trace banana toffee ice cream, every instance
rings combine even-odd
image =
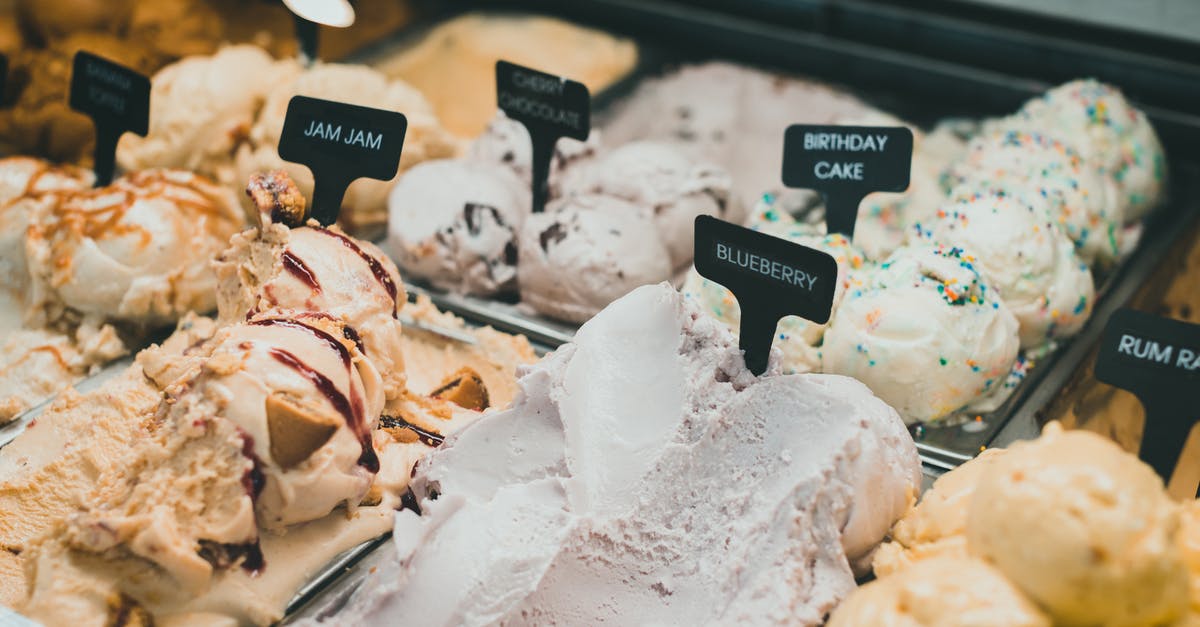
[[[777,363],[761,378],[747,371],[733,336],[666,285],[642,286],[610,305],[580,329],[574,341],[525,371],[514,406],[488,415],[450,437],[442,448],[418,464],[412,484],[415,509],[397,514],[392,559],[363,584],[332,622],[363,624],[485,625],[498,623],[597,624],[608,622],[794,624],[816,625],[855,585],[889,526],[909,507],[919,487],[919,463],[914,445],[898,415],[853,379],[827,375],[781,375]]]
[[[405,113],[408,124],[400,167],[403,171],[424,160],[454,156],[459,150],[458,140],[445,131],[422,94],[402,81],[389,79],[371,68],[357,65],[325,63],[306,69],[293,59],[277,60],[253,45],[226,46],[211,56],[190,56],[162,69],[153,77],[149,134],[145,138],[126,134],[118,145],[117,162],[126,169],[157,167],[187,168],[212,177],[232,189],[240,189],[253,173],[274,169],[286,169],[304,193],[311,195],[313,182],[308,168],[284,162],[276,153],[289,101],[296,94]],[[361,179],[350,185],[343,200],[342,223],[351,230],[379,227],[386,221],[386,199],[391,182]]]
[[[0,323],[7,331],[0,347],[0,423],[63,389],[97,367],[127,352],[125,341],[178,320],[189,311],[210,312],[215,306],[216,278],[208,264],[244,222],[233,195],[206,178],[178,170],[147,170],[127,174],[107,186],[92,189],[90,172],[51,165],[28,157],[0,159],[0,174],[5,198],[0,205],[3,247],[0,257]]]
[[[0,451],[0,497],[14,506],[0,514],[0,537],[7,553],[0,575],[18,611],[46,624],[105,625],[122,616],[171,624],[269,624],[278,620],[293,593],[337,553],[388,530],[415,461],[450,432],[473,420],[493,402],[485,380],[506,366],[496,363],[487,376],[463,367],[426,394],[409,391],[405,373],[422,365],[408,364],[398,312],[404,297],[397,269],[375,248],[332,227],[289,226],[270,220],[303,217],[302,195],[281,173],[253,180],[250,192],[268,217],[261,227],[238,234],[216,261],[218,319],[183,327],[164,347],[143,352],[130,372],[92,395],[105,426],[90,443],[62,442],[60,455],[41,455],[37,445],[66,425],[78,425],[90,412],[73,393],[60,400],[24,435]],[[532,356],[527,344],[513,341],[506,356],[525,361]],[[505,342],[484,332],[478,342],[501,347]]]
[[[830,625],[949,625],[953,624],[1002,625],[1191,625],[1198,619],[1195,589],[1200,589],[1200,572],[1196,568],[1196,502],[1177,504],[1167,496],[1162,482],[1150,467],[1105,438],[1085,431],[1065,431],[1056,423],[1049,424],[1041,438],[990,451],[939,478],[917,506],[898,522],[873,559],[878,580],[855,591],[833,615]]]

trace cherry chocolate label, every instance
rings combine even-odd
[[[1104,330],[1095,367],[1096,379],[1129,391],[1138,397],[1145,409],[1146,419],[1139,457],[1154,468],[1165,480],[1169,480],[1174,471],[1190,431],[1200,417],[1200,350],[1200,326],[1129,309],[1120,309],[1113,314]]]
[[[782,176],[783,183],[788,187],[813,189],[821,193],[825,200],[827,232],[852,236],[860,203],[867,194],[874,192],[901,192],[907,189],[910,177],[913,143],[913,134],[908,128],[822,125],[792,125],[785,131]]]
[[[504,61],[498,61],[496,65],[497,106],[509,117],[523,124],[529,132],[532,145],[532,183],[533,212],[542,212],[548,195],[548,177],[555,144],[563,136],[585,142],[590,132],[590,97],[587,88],[581,83]]]
[[[357,178],[370,178],[384,181],[391,180],[397,174],[407,126],[406,118],[402,113],[295,95],[289,103],[278,148],[281,159],[308,166],[315,180],[311,215],[325,226],[336,221],[346,189]]]
[[[97,186],[107,185],[112,181],[115,168],[115,153],[119,137],[127,131],[144,137],[148,131],[151,83],[147,77],[131,69],[84,51],[78,51],[74,58],[69,99],[70,107],[87,115],[93,120],[96,134],[94,165]]]
[[[744,352],[747,366],[756,376],[765,372],[778,321],[785,315],[796,315],[820,324],[829,321],[837,281],[838,267],[833,257],[821,251],[704,215],[696,217],[694,234],[695,268],[700,275],[729,289],[735,296],[740,308],[739,346]]]

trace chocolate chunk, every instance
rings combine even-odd
[[[552,242],[556,244],[566,238],[567,234],[563,224],[556,222],[553,223],[539,235],[540,244],[543,251],[548,252],[549,244]]]
[[[266,400],[266,411],[271,455],[277,464],[286,470],[295,466],[307,459],[330,439],[338,428],[338,421],[335,417],[304,407],[297,402],[280,394],[272,394]]]

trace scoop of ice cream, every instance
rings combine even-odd
[[[864,266],[864,254],[841,234],[823,235],[814,232],[811,226],[797,222],[789,215],[774,208],[775,197],[768,195],[757,209],[748,226],[753,229],[828,253],[833,256],[838,266],[838,281],[834,296],[834,309],[838,306],[844,293],[857,279],[853,274]],[[786,316],[778,322],[773,346],[782,351],[781,367],[786,374],[818,371],[820,367],[818,347],[828,324],[818,324],[796,316]],[[689,272],[681,289],[686,298],[695,302],[702,310],[724,323],[736,334],[740,323],[740,307],[732,293],[723,286],[699,275],[694,268]]]
[[[473,160],[429,160],[404,173],[389,195],[389,233],[387,246],[405,272],[414,277],[427,280],[442,289],[485,295],[516,291],[517,234],[530,210],[529,188],[504,166]]]
[[[118,163],[127,170],[166,167],[190,170],[226,180],[234,177],[232,155],[248,136],[255,117],[269,92],[278,84],[291,81],[301,68],[293,61],[276,61],[260,48],[250,45],[238,45],[224,48],[212,56],[188,57],[164,68],[154,75],[152,82],[150,128],[145,138],[128,133],[121,138],[117,153]]]
[[[349,237],[336,227],[322,228],[314,223],[295,229],[272,223],[234,236],[229,249],[222,253],[214,264],[219,283],[217,297],[221,322],[229,324],[263,312],[274,312],[294,315],[315,312],[344,321],[351,335],[360,339],[382,375],[386,399],[396,398],[402,393],[404,380],[400,322],[396,317],[398,306],[405,298],[399,273],[394,264],[374,245]],[[287,193],[285,189],[271,188],[274,192]]]
[[[1190,500],[1182,506],[1180,514],[1180,528],[1177,539],[1180,553],[1189,573],[1189,617],[1193,622],[1200,621],[1200,501]]]
[[[34,311],[26,318],[38,322],[56,321],[68,310],[99,318],[157,325],[175,319],[189,311],[209,311],[215,306],[215,278],[209,263],[242,225],[242,213],[231,193],[198,175],[174,170],[153,170],[126,175],[109,186],[64,195],[34,219],[25,244],[31,279],[29,300]]]
[[[1126,252],[1123,211],[1112,182],[1067,143],[1043,134],[1018,131],[998,131],[973,139],[966,155],[949,170],[948,181],[962,192],[995,191],[1024,198],[1029,203],[1039,205],[1074,242],[1081,258],[1088,263],[1109,264]]]
[[[981,475],[1006,453],[1006,449],[988,448],[973,459],[937,478],[932,487],[923,494],[919,503],[899,520],[891,530],[891,540],[880,546],[873,559],[873,569],[876,576],[885,577],[924,560],[941,557],[967,558],[966,532],[968,509]]]
[[[523,183],[526,189],[532,189],[532,145],[528,131],[524,125],[507,117],[498,111],[483,133],[470,144],[467,154],[470,158],[489,163],[501,164],[512,171]],[[587,140],[582,142],[571,138],[559,138],[555,143],[548,180],[549,198],[556,198],[564,193],[566,175],[593,161],[601,147],[600,131],[593,129]]]
[[[429,104],[419,92],[403,82],[390,80],[375,70],[359,65],[322,64],[299,74],[293,80],[281,82],[272,88],[249,135],[249,142],[240,148],[237,155],[237,183],[248,180],[253,173],[279,169],[285,169],[307,196],[311,196],[313,185],[312,173],[304,166],[285,162],[278,156],[277,149],[288,105],[293,96],[302,95],[404,113],[408,121],[400,167],[403,171],[422,161],[453,156],[458,151],[457,141],[441,127]],[[350,185],[343,200],[340,221],[353,229],[383,224],[387,218],[387,194],[394,181],[359,179]]]
[[[664,281],[670,277],[671,267],[669,255],[660,238],[652,218],[646,210],[613,197],[594,195],[577,195],[550,203],[545,212],[529,215],[521,230],[518,245],[518,278],[522,301],[543,314],[574,322],[583,322],[634,287]]]
[[[855,627],[869,625],[880,627],[953,627],[965,625],[976,627],[1051,627],[1051,621],[997,570],[983,561],[975,559],[942,557],[921,562],[904,573],[873,581],[854,591],[832,614],[827,627]]]
[[[466,427],[418,466],[413,486],[422,514],[400,512],[394,534],[401,572],[396,578],[368,583],[337,620],[369,624],[481,625],[506,622],[599,624],[634,617],[647,624],[700,624],[718,617],[730,623],[815,625],[855,584],[850,563],[866,557],[914,496],[920,473],[915,448],[897,415],[853,379],[825,375],[753,376],[747,371],[732,334],[694,308],[666,284],[638,288],[582,326],[572,342],[526,371],[515,405]]]
[[[1152,469],[1104,437],[1085,431],[1063,431],[1054,423],[1038,440],[1017,443],[981,475],[968,511],[967,539],[970,552],[991,562],[1059,624],[1107,624],[1148,625],[1163,624],[1181,616],[1188,604],[1188,577],[1175,541],[1179,525],[1178,509],[1167,497],[1162,482]]]
[[[86,189],[91,187],[95,178],[91,171],[68,165],[55,165],[38,158],[18,156],[0,158],[0,207],[26,196],[35,196],[51,192]]]
[[[604,127],[606,141],[615,146],[641,140],[660,140],[680,143],[692,158],[719,164],[730,174],[733,186],[731,210],[748,211],[763,191],[778,188],[782,164],[782,144],[785,128],[794,123],[829,124],[840,117],[864,115],[870,108],[850,94],[816,82],[722,61],[715,61],[694,65],[686,65],[663,77],[644,80],[630,97],[616,107]],[[735,213],[729,218],[739,222],[741,216]]]
[[[649,209],[670,256],[672,268],[677,269],[691,263],[693,240],[692,226],[697,215],[709,215],[724,218],[730,198],[731,181],[727,173],[716,164],[693,161],[677,148],[664,142],[640,141],[627,144],[604,155],[588,168],[582,169],[580,179],[566,183],[568,191],[609,195]]]
[[[370,436],[384,403],[380,372],[345,334],[342,323],[319,318],[295,319],[262,314],[244,324],[234,325],[219,332],[200,374],[187,382],[187,390],[170,409],[169,419],[180,425],[190,420],[202,424],[216,416],[229,420],[245,433],[245,448],[252,453],[263,482],[255,502],[258,523],[272,530],[322,517],[344,502],[352,507],[364,496],[379,465]]]
[[[1133,106],[1118,88],[1092,79],[1080,79],[1063,84],[1030,101],[1018,113],[1000,122],[1003,127],[1026,129],[1059,135],[1080,152],[1087,161],[1101,167],[1116,182],[1125,211],[1124,218],[1129,221],[1139,219],[1160,201],[1166,177],[1166,163],[1161,143],[1145,114]]]
[[[856,377],[899,411],[908,423],[943,419],[1002,384],[1013,366],[1019,350],[1018,322],[994,289],[981,274],[972,253],[959,248],[936,246],[903,247],[863,278],[864,286],[847,290],[826,331],[821,351],[823,371]]]
[[[637,48],[631,41],[549,17],[502,14],[484,14],[474,13],[444,22],[431,31],[416,45],[397,57],[379,65],[384,73],[407,81],[429,98],[438,115],[452,132],[463,137],[474,137],[480,134],[495,111],[496,103],[494,87],[495,63],[502,59],[582,82],[594,95],[632,70],[637,60]]]
[[[997,193],[956,194],[960,202],[944,205],[935,219],[916,223],[912,231],[914,241],[935,243],[960,247],[975,254],[977,267],[984,278],[997,290],[1018,321],[1022,348],[1029,349],[1043,345],[1046,341],[1069,337],[1079,331],[1090,315],[1094,296],[1094,286],[1090,270],[1076,255],[1071,241],[1038,209],[1021,201],[1020,197]]]

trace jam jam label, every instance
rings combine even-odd
[[[696,218],[694,234],[695,268],[700,275],[729,289],[737,299],[740,309],[739,347],[743,350],[747,366],[756,376],[765,372],[778,321],[784,316],[793,314],[823,325],[830,318],[839,268],[833,257],[824,252],[701,214]]]
[[[548,195],[548,180],[552,156],[557,139],[564,136],[585,142],[590,132],[590,97],[586,86],[580,83],[504,61],[498,61],[496,65],[497,106],[510,118],[522,123],[530,134],[532,145],[532,184],[533,212],[543,211]]]
[[[84,51],[78,51],[74,57],[69,99],[70,108],[88,115],[93,121],[96,133],[94,168],[97,186],[107,185],[112,182],[115,166],[115,153],[119,137],[127,131],[144,137],[148,130],[151,83],[147,77],[131,69]]]
[[[818,190],[824,199],[828,233],[840,233],[852,238],[859,205],[866,195],[873,192],[901,192],[908,189],[914,138],[910,129],[903,127],[832,126],[827,125],[792,125],[785,131],[782,180],[788,187]]]
[[[1154,468],[1165,480],[1169,480],[1177,464],[1190,431],[1200,419],[1200,326],[1129,309],[1120,309],[1111,316],[1104,330],[1095,367],[1095,375],[1098,380],[1129,391],[1136,395],[1145,409],[1146,419],[1139,457]]]
[[[401,113],[296,95],[289,103],[277,152],[282,159],[307,166],[312,172],[315,180],[311,215],[324,226],[336,221],[346,189],[357,178],[369,178],[386,181],[396,177],[407,127],[406,117]]]

